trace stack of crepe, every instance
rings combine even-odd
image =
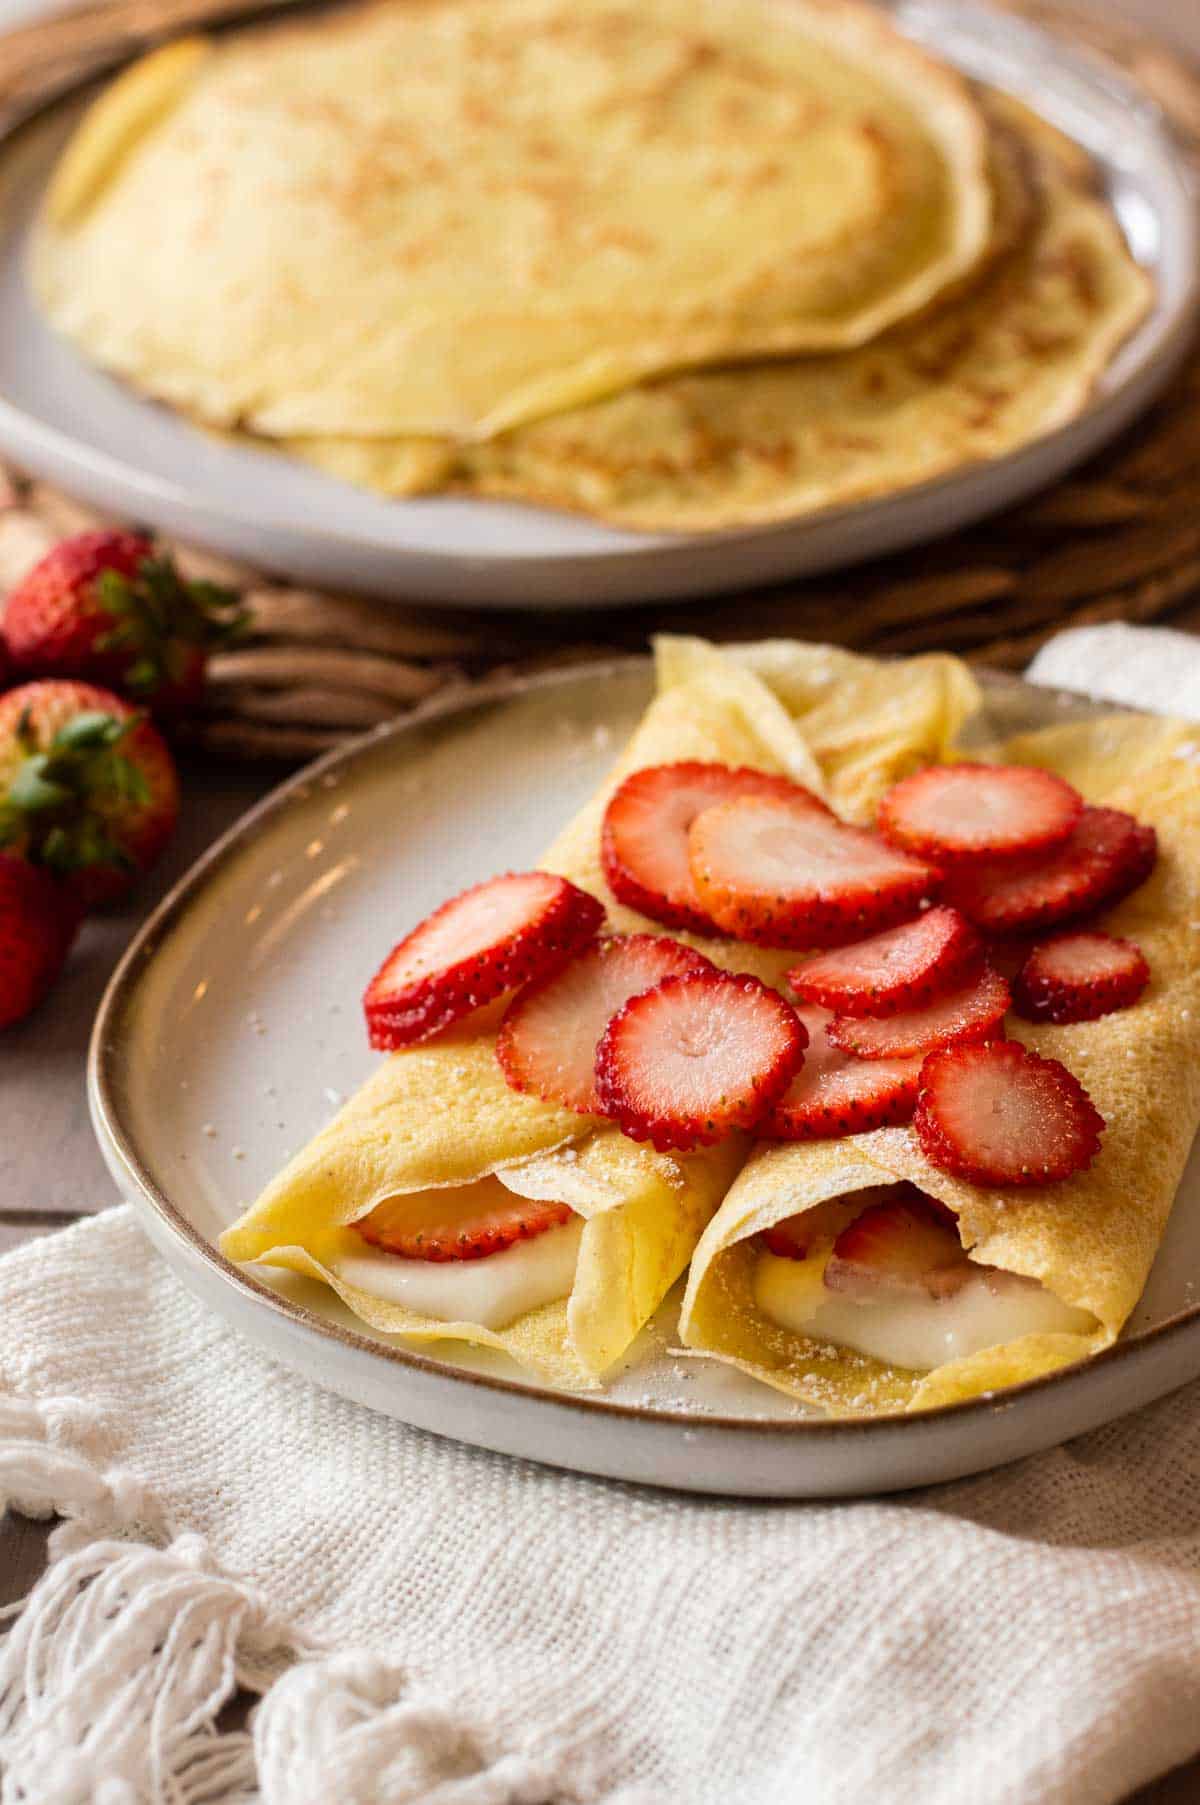
[[[245,435],[394,496],[446,489],[583,511],[633,529],[695,531],[781,520],[900,489],[1023,445],[1075,415],[1152,295],[1079,150],[1012,102],[977,91],[852,0],[425,0],[362,0],[316,17],[173,44],[126,70],[87,113],[56,169],[33,250],[32,281],[47,318],[94,360],[212,431]]]
[[[955,757],[961,749],[1058,770],[1092,801],[1126,809],[1156,828],[1161,853],[1155,876],[1106,919],[1116,933],[1133,935],[1151,963],[1152,983],[1136,1006],[1064,1028],[1010,1022],[1010,1032],[1075,1071],[1108,1123],[1099,1158],[1067,1182],[1013,1192],[966,1184],[929,1165],[911,1128],[888,1128],[832,1141],[752,1144],[744,1135],[683,1156],[657,1152],[597,1118],[576,1115],[507,1088],[495,1056],[495,1010],[481,1012],[443,1038],[386,1056],[374,1076],[221,1239],[230,1259],[288,1267],[330,1283],[365,1322],[420,1344],[448,1338],[499,1348],[558,1387],[596,1386],[691,1263],[679,1330],[686,1345],[808,1402],[843,1413],[870,1413],[960,1399],[1083,1358],[1114,1339],[1143,1289],[1200,1116],[1200,799],[1194,727],[1132,715],[1055,728],[993,745],[979,689],[963,664],[942,655],[884,664],[832,649],[779,641],[725,651],[680,637],[658,642],[658,693],[611,777],[542,861],[601,898],[614,932],[663,930],[614,900],[599,866],[600,825],[608,796],[630,770],[680,759],[708,760],[784,773],[819,791],[843,818],[868,823],[884,791],[912,770]],[[1038,1283],[1066,1308],[1067,1331],[1023,1336],[922,1373],[785,1331],[758,1311],[751,1278],[762,1229],[838,1198],[907,1179],[952,1209],[971,1260]],[[572,1290],[498,1329],[425,1317],[347,1281],[342,1269],[363,1247],[352,1226],[389,1197],[481,1183],[504,1186],[522,1196],[565,1202],[585,1220]],[[797,955],[726,940],[694,941],[716,962],[778,984]]]

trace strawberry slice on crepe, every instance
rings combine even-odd
[[[1131,941],[1096,931],[1083,930],[1061,934],[1034,947],[1023,962],[1012,986],[1016,1010],[1029,1021],[1068,1024],[1093,1020],[1136,1003],[1150,979],[1150,970],[1142,951]]]
[[[710,937],[721,931],[703,908],[689,867],[688,832],[697,815],[718,803],[749,795],[787,799],[799,807],[827,816],[830,812],[814,794],[788,779],[748,768],[693,761],[638,769],[622,783],[607,805],[602,829],[601,854],[605,879],[617,900],[664,925]]]
[[[935,905],[908,923],[836,950],[821,954],[787,973],[789,983],[801,1000],[852,1017],[884,1017],[920,1008],[982,964],[984,943],[966,918],[953,908]]]
[[[1086,807],[1065,842],[1044,856],[1005,860],[983,860],[950,870],[945,886],[946,898],[986,933],[1000,935],[1036,933],[1112,905],[1142,883],[1153,868],[1158,853],[1154,829],[1140,825],[1131,815],[1111,808]]]
[[[603,907],[593,896],[561,877],[536,871],[499,876],[468,889],[436,910],[393,949],[366,989],[363,1002],[372,1047],[386,1051],[421,1042],[516,986],[552,970],[594,940],[604,918]]]
[[[877,817],[881,832],[899,847],[942,864],[962,858],[1042,853],[1064,842],[1079,819],[1084,804],[1080,794],[1060,777],[1034,766],[963,763],[923,769],[895,785],[884,798]]]
[[[712,968],[666,979],[654,989],[630,1000],[607,1027],[596,1056],[597,1092],[606,1114],[631,1138],[650,1142],[660,1150],[685,1150],[723,1140],[738,1129],[752,1129],[772,1109],[805,1055],[806,1033],[792,1008],[778,993],[747,974],[732,975]]]
[[[925,1054],[956,1042],[985,1040],[1003,1031],[1001,1025],[1011,1001],[1008,983],[995,971],[986,967],[977,977],[935,998],[923,1006],[879,1020],[837,1014],[829,1024],[828,1035],[834,1046],[863,1060],[906,1058]]]
[[[864,1061],[847,1054],[832,1044],[827,1031],[831,1018],[828,1012],[812,1006],[796,1011],[809,1038],[803,1064],[757,1132],[765,1139],[792,1140],[824,1139],[856,1134],[910,1120],[916,1102],[921,1058]]]
[[[525,987],[508,1007],[497,1037],[496,1054],[509,1087],[583,1113],[603,1113],[595,1085],[596,1050],[609,1022],[630,998],[651,989],[668,977],[701,970],[716,970],[703,955],[670,938],[640,934],[602,939],[546,981]]]
[[[938,1168],[977,1185],[998,1186],[1042,1185],[1058,1182],[1087,1167],[1096,1156],[1106,1124],[1078,1079],[1059,1061],[1039,1056],[1013,1040],[974,1046],[955,1046],[929,1056],[921,1070],[920,1095],[912,1123],[926,1157]]]
[[[838,1235],[823,1277],[827,1289],[865,1297],[881,1292],[945,1298],[962,1288],[972,1273],[958,1234],[953,1212],[912,1185],[897,1185],[886,1199],[865,1209]]]
[[[569,1221],[573,1213],[565,1204],[527,1200],[507,1192],[487,1202],[478,1201],[477,1187],[389,1198],[352,1226],[369,1245],[404,1258],[438,1263],[481,1259],[502,1251],[522,1240],[529,1240]]]
[[[710,808],[698,816],[689,833],[689,863],[703,907],[726,933],[758,944],[785,947],[841,945],[912,916],[933,893],[939,876],[931,867],[889,846],[880,837],[783,798],[746,797]]]

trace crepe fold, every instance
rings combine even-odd
[[[498,1006],[435,1041],[387,1056],[367,1083],[293,1160],[221,1239],[222,1251],[235,1262],[260,1261],[323,1280],[371,1327],[423,1343],[448,1339],[500,1349],[558,1386],[587,1387],[624,1352],[687,1264],[698,1239],[748,1153],[743,1137],[685,1155],[660,1154],[601,1121],[544,1104],[508,1088],[494,1055]],[[611,898],[600,871],[600,827],[608,796],[626,774],[643,766],[683,759],[708,760],[786,773],[852,814],[867,793],[872,755],[881,771],[942,757],[978,698],[972,680],[954,660],[929,656],[892,667],[893,683],[880,687],[877,664],[828,649],[772,641],[726,654],[700,640],[677,638],[658,642],[658,692],[608,782],[553,844],[542,863],[601,897],[615,932],[664,930]],[[339,1261],[363,1248],[351,1225],[389,1197],[474,1184],[494,1178],[521,1195],[565,1202],[586,1220],[570,1298],[544,1305],[501,1330],[422,1316],[343,1281],[336,1271]],[[778,983],[795,954],[680,935],[718,963]],[[896,702],[896,673],[905,673],[903,703]]]
[[[797,1398],[841,1414],[927,1408],[1026,1380],[1088,1355],[1113,1342],[1144,1288],[1200,1118],[1200,732],[1192,726],[1132,714],[1023,735],[997,749],[996,756],[1059,771],[1093,802],[1124,809],[1157,828],[1160,860],[1152,879],[1104,919],[1104,928],[1137,941],[1151,966],[1151,984],[1135,1006],[1083,1024],[1036,1027],[1010,1019],[1009,1032],[1040,1054],[1061,1060],[1082,1082],[1108,1123],[1100,1154],[1090,1168],[1055,1186],[999,1191],[958,1181],[930,1165],[910,1128],[890,1128],[840,1140],[781,1146],[761,1144],[732,1187],[694,1255],[680,1322],[686,1346],[717,1357]],[[921,1374],[784,1330],[759,1312],[752,1290],[759,1231],[839,1196],[893,1181],[911,1181],[955,1212],[961,1240],[973,1261],[1032,1279],[1095,1321],[1091,1332],[1029,1335]]]

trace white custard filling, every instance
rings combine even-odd
[[[337,1259],[332,1268],[339,1279],[376,1297],[436,1320],[470,1322],[496,1331],[544,1304],[568,1296],[573,1286],[584,1222],[579,1216],[484,1258],[436,1262],[412,1259],[365,1246],[362,1252]]]
[[[860,1297],[830,1290],[822,1281],[829,1249],[801,1261],[762,1252],[757,1262],[753,1284],[755,1303],[762,1314],[783,1328],[815,1340],[844,1346],[894,1366],[923,1371],[1035,1333],[1091,1333],[1097,1325],[1090,1313],[1067,1305],[1039,1284],[991,1268],[975,1271],[957,1291],[946,1297],[892,1292]]]

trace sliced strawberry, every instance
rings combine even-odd
[[[1012,989],[1016,1011],[1031,1021],[1065,1024],[1096,1019],[1108,1013],[1125,1008],[1137,1001],[1149,980],[1150,970],[1143,954],[1133,942],[1096,931],[1080,931],[1064,933],[1033,948],[1018,973]]]
[[[1076,918],[1117,900],[1143,881],[1153,861],[1145,830],[1130,816],[1114,809],[1087,807],[1063,846],[1041,858],[982,862],[954,869],[946,878],[946,897],[987,934],[1031,933]]]
[[[610,800],[603,822],[601,852],[605,878],[616,899],[654,920],[708,936],[718,931],[699,900],[689,867],[688,832],[697,815],[715,804],[748,795],[786,798],[816,814],[830,813],[816,795],[787,779],[748,768],[690,761],[641,769],[626,779]]]
[[[848,1016],[882,1017],[917,1008],[973,971],[982,962],[982,941],[971,925],[955,908],[932,907],[912,921],[840,949],[821,954],[788,973],[788,981],[800,998]]]
[[[920,862],[892,849],[880,837],[781,798],[749,797],[718,805],[697,816],[689,835],[690,867],[704,908],[722,929],[738,938],[783,947],[841,945],[913,915],[935,888],[939,875]]]
[[[520,1240],[531,1239],[570,1220],[573,1213],[565,1204],[527,1200],[486,1183],[389,1198],[352,1226],[366,1242],[396,1256],[432,1262],[475,1260],[502,1251]]]
[[[596,1049],[609,1022],[630,998],[652,989],[666,977],[715,968],[703,955],[670,938],[642,934],[604,938],[546,981],[525,987],[509,1006],[499,1029],[495,1052],[510,1087],[584,1113],[603,1113],[595,1089]]]
[[[985,940],[987,963],[1001,974],[1011,986],[1033,943],[1027,936],[1013,937],[991,937]]]
[[[802,1067],[768,1117],[759,1125],[758,1134],[764,1138],[794,1140],[842,1137],[909,1120],[917,1098],[921,1058],[868,1062],[853,1058],[832,1045],[827,1036],[828,1012],[809,1006],[796,1011],[810,1038]]]
[[[939,862],[982,856],[995,857],[1046,851],[1065,840],[1082,813],[1083,801],[1077,791],[1060,777],[1036,767],[961,763],[927,768],[900,781],[885,796],[878,811],[878,825],[888,839],[906,850]]]
[[[534,871],[497,877],[469,889],[436,910],[393,949],[368,986],[363,999],[371,1045],[380,1050],[393,1050],[425,1039],[517,985],[552,970],[595,938],[605,914],[599,901],[561,877]]]
[[[837,1238],[823,1277],[827,1288],[860,1296],[880,1293],[943,1298],[960,1289],[972,1271],[959,1237],[953,1213],[912,1185],[895,1186],[895,1195],[864,1210]]]
[[[1037,1055],[1015,1041],[996,1041],[982,1045],[956,1046],[930,1055],[923,1064],[914,1127],[927,1158],[940,1169],[979,1185],[1039,1185],[1060,1181],[1092,1163],[1106,1124],[1079,1081],[1060,1062]]]
[[[986,966],[977,977],[919,1008],[878,1020],[838,1015],[828,1024],[829,1041],[845,1052],[866,1060],[902,1058],[925,1054],[958,1042],[977,1042],[996,1035],[1011,1001],[1008,984],[997,972]]]
[[[911,1188],[889,1182],[829,1198],[762,1231],[759,1239],[768,1251],[781,1258],[804,1260],[819,1242],[833,1240],[858,1213],[874,1204],[890,1200],[895,1193]]]
[[[781,995],[747,974],[732,975],[714,968],[667,979],[651,991],[631,999],[607,1026],[596,1056],[597,1091],[605,1112],[631,1139],[651,1141],[659,1150],[686,1149],[719,1141],[736,1130],[753,1128],[779,1099],[803,1059],[806,1034],[794,1011]]]
[[[1156,866],[1158,857],[1158,839],[1156,831],[1152,825],[1135,822],[1135,838],[1126,866],[1112,888],[1104,897],[1103,906],[1112,907],[1138,888],[1149,878]]]

